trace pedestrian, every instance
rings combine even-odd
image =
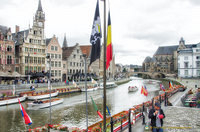
[[[163,118],[165,118],[165,115],[162,109],[161,108],[160,104],[156,102],[154,108],[151,109],[149,113],[149,117],[151,120],[152,131],[155,132],[163,132],[163,127],[162,129],[163,123]]]

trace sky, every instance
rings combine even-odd
[[[147,56],[152,57],[159,46],[178,45],[179,41],[182,36],[185,40],[186,44],[195,44],[200,42],[200,0],[111,0],[107,0],[107,12],[109,4],[111,17],[112,35],[112,41],[116,63],[127,64],[142,65],[142,63]],[[90,45],[89,41],[92,29],[92,27],[97,0],[41,0],[46,19],[45,24],[45,34],[46,38],[51,38],[55,34],[58,38],[61,46],[63,43],[64,33],[66,35],[68,46],[74,46],[77,42],[81,45]],[[20,26],[20,30],[28,29],[33,23],[33,16],[35,15],[38,5],[38,0],[0,0],[0,24],[11,28],[12,32],[15,32],[15,25]],[[103,31],[103,6],[104,2],[100,0],[100,6],[101,28]]]

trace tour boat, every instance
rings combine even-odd
[[[0,98],[0,106],[7,105],[11,104],[18,103],[18,98],[20,101],[21,102],[22,102],[26,100],[26,96],[20,97],[15,97],[17,96],[13,97],[8,97]]]
[[[128,88],[128,92],[134,92],[138,90],[138,87],[136,86],[129,86]]]
[[[118,87],[116,86],[118,85],[114,82],[107,82],[106,85],[106,89]],[[99,88],[102,89],[103,89],[103,83],[101,83]]]
[[[42,99],[49,98],[50,97],[50,93],[48,92],[46,93],[33,93],[31,96],[30,94],[26,97],[30,100]],[[58,91],[54,91],[52,92],[51,93],[51,97],[53,97],[57,96],[59,92]]]
[[[45,108],[50,107],[50,99],[48,99],[46,100],[34,101],[30,103],[26,103],[28,104],[28,109],[36,109],[34,110]],[[53,98],[55,99],[51,99],[51,106],[52,106],[63,103],[63,99],[61,98]]]

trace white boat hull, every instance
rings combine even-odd
[[[130,92],[135,92],[139,89],[136,87],[129,87],[128,90]]]
[[[25,101],[26,97],[27,96],[22,96],[24,97],[17,97],[12,99],[2,100],[0,102],[0,106],[7,105],[11,104],[18,103],[18,98],[20,101],[21,102]]]
[[[33,103],[28,103],[28,109],[34,109],[34,110],[46,108],[50,107],[50,102],[44,103],[39,103],[41,104],[35,103],[31,102]],[[58,99],[60,100],[52,101],[51,102],[51,106],[57,105],[63,103],[64,100],[62,99]]]
[[[88,87],[87,92],[95,91],[99,89],[99,87],[94,87],[96,88],[89,88]],[[86,92],[85,88],[84,88],[80,90],[83,92]]]
[[[106,89],[113,88],[117,87],[117,83],[116,85],[115,82],[110,82],[106,83]],[[100,84],[100,89],[103,89],[103,83]]]
[[[28,99],[31,100],[41,99],[50,98],[50,94],[46,94],[42,95],[32,96],[27,96]],[[57,96],[59,92],[57,91],[58,92],[51,93],[51,97],[53,97]]]

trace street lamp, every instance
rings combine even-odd
[[[50,92],[50,126],[51,124],[51,58],[52,57],[48,56],[45,58],[49,59],[49,70],[48,83],[48,88]]]
[[[86,54],[83,54],[84,61],[85,69],[85,86],[86,100],[86,132],[88,131],[88,109],[87,106],[88,108],[87,95],[87,64],[86,60],[87,62],[87,58]]]

